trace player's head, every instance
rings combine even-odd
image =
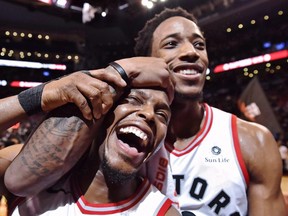
[[[201,99],[206,76],[206,71],[208,67],[208,57],[206,49],[206,42],[202,32],[200,29],[194,16],[181,8],[176,8],[174,9],[166,9],[162,12],[146,23],[145,27],[140,31],[136,40],[135,53],[138,55],[147,55],[155,57],[163,58],[167,64],[170,71],[172,72],[175,83],[175,101],[184,100],[188,99],[197,101]]]
[[[107,179],[116,183],[120,183],[125,180],[133,178],[136,174],[144,162],[151,157],[151,156],[161,144],[165,138],[171,113],[169,106],[169,100],[165,91],[153,89],[132,89],[119,103],[115,108],[113,112],[110,112],[105,120],[107,126],[106,133],[106,137],[100,148],[100,156],[102,159],[102,170]]]

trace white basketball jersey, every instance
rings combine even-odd
[[[152,215],[163,216],[170,207],[172,203],[169,199],[164,196],[160,191],[150,184],[146,178],[133,196],[123,201],[117,203],[99,204],[92,204],[87,201],[80,191],[79,187],[74,187],[73,191],[64,189],[53,193],[43,192],[31,198],[22,199],[22,200],[17,206],[12,213],[12,216],[34,216],[38,215],[45,216],[71,216],[94,215],[106,215],[121,216],[125,215],[134,216]]]
[[[190,143],[188,147],[181,151],[176,149],[171,148],[171,144],[165,144],[166,149],[170,152],[170,161],[173,175],[181,209],[182,215],[210,216],[219,215],[228,216],[247,215],[247,210],[248,206],[247,201],[246,191],[249,180],[249,177],[241,153],[238,138],[236,123],[236,116],[230,114],[204,104],[205,108],[205,120],[203,128],[199,132],[194,140]]]

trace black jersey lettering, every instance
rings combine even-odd
[[[223,208],[228,205],[230,201],[230,197],[222,190],[208,205],[211,209],[214,208],[215,208],[214,211],[217,215],[220,211],[222,207]]]

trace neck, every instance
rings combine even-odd
[[[178,140],[182,140],[191,139],[195,136],[200,129],[202,125],[204,114],[204,108],[202,104],[197,101],[191,101],[187,103],[187,101],[182,103],[178,102],[179,103],[173,103],[171,108],[172,110],[172,115],[169,127],[169,129],[167,137],[168,142],[173,143]]]

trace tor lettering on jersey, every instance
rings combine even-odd
[[[209,208],[216,214],[218,215],[220,213],[225,212],[225,208],[229,205],[230,201],[230,197],[224,190],[220,190],[218,194],[216,194],[214,198],[208,204]],[[191,198],[198,200],[202,200],[206,191],[208,187],[208,184],[206,180],[198,177],[196,179],[195,177],[190,188],[189,195],[190,193]],[[184,180],[184,175],[173,175],[173,179],[175,180],[175,186],[177,194],[181,195],[181,186]],[[183,211],[181,215],[186,216],[195,215],[192,213],[187,211]],[[240,216],[239,212],[235,211],[235,212],[226,214],[224,215],[235,216]]]

